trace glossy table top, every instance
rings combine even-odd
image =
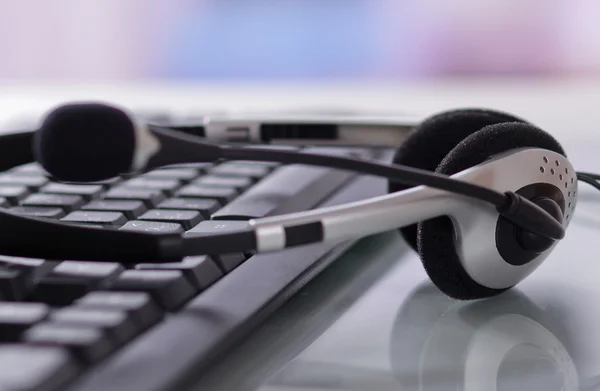
[[[514,289],[493,299],[470,302],[450,300],[431,285],[416,254],[393,232],[364,239],[298,293],[230,354],[217,361],[209,373],[193,390],[296,391],[353,390],[600,390],[600,263],[595,252],[600,236],[600,193],[581,183],[578,208],[565,238],[541,267]],[[598,123],[600,119],[598,82],[517,82],[425,84],[368,89],[332,88],[329,94],[320,89],[277,90],[279,94],[259,88],[253,89],[194,90],[189,88],[159,89],[154,91],[179,91],[179,94],[156,93],[156,107],[172,106],[181,109],[178,102],[186,102],[187,106],[223,106],[227,101],[234,106],[259,106],[272,109],[275,101],[291,106],[308,103],[314,106],[326,101],[348,106],[388,109],[395,107],[427,114],[451,107],[486,106],[509,111],[533,121],[552,133],[560,140],[577,169],[600,172]],[[105,85],[92,92],[75,88],[72,92],[48,90],[37,96],[33,87],[8,87],[0,96],[0,101],[23,109],[23,102],[32,102],[32,108],[37,109],[65,98],[94,97],[128,103],[145,99],[143,106],[150,107],[147,90],[141,88],[129,95]]]
[[[193,390],[302,391],[349,390],[600,390],[600,269],[595,251],[600,231],[600,192],[580,183],[580,201],[567,235],[542,266],[513,290],[492,299],[464,302],[453,300],[440,293],[429,281],[417,256],[395,232],[364,239],[304,288],[231,354],[217,361],[209,373]]]
[[[598,232],[590,216],[600,211],[600,194],[583,188],[582,192],[596,199],[580,203],[579,218],[574,219],[568,235],[551,256],[535,273],[511,291],[492,299],[468,302],[455,301],[441,294],[428,280],[418,258],[394,232],[363,240],[283,307],[249,339],[223,359],[218,361],[208,376],[194,389],[275,391],[332,390],[600,390],[600,289],[594,240]]]

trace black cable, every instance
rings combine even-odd
[[[406,166],[394,165],[387,165],[340,156],[334,156],[311,154],[305,154],[294,151],[264,149],[260,148],[223,148],[223,158],[233,160],[276,161],[288,164],[303,164],[323,166],[383,177],[408,185],[417,186],[422,185],[459,194],[489,203],[499,208],[505,207],[510,200],[504,193],[470,183],[454,179],[442,174]]]
[[[235,160],[275,161],[288,164],[290,163],[323,166],[383,177],[411,186],[426,186],[443,190],[479,200],[493,205],[500,214],[518,226],[538,235],[552,239],[562,239],[565,234],[563,225],[540,207],[529,200],[513,192],[500,192],[484,187],[455,179],[445,175],[425,170],[407,166],[382,164],[340,156],[300,153],[295,151],[277,150],[258,148],[232,148],[222,147],[221,152],[221,158]]]
[[[586,172],[578,171],[576,172],[579,178],[580,174],[582,176],[584,176],[592,178],[596,180],[600,180],[600,174]]]
[[[600,190],[600,183],[598,183],[599,178],[600,180],[600,175],[596,174],[593,174],[585,172],[576,172],[578,180],[586,183],[590,185],[598,190]]]

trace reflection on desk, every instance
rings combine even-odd
[[[499,297],[473,303],[458,302],[445,296],[429,283],[425,283],[412,294],[401,308],[396,319],[390,341],[389,352],[391,371],[374,371],[363,368],[297,361],[292,363],[268,381],[261,391],[282,390],[487,390],[563,390],[596,389],[596,378],[581,383],[576,368],[568,350],[561,340],[563,327],[550,317],[523,294],[515,290]]]
[[[524,295],[515,290],[499,297],[474,303],[458,303],[443,296],[431,285],[427,284],[418,289],[405,303],[398,315],[390,348],[390,357],[395,376],[402,390],[519,390],[579,390],[578,375],[571,356],[560,339],[561,327]]]

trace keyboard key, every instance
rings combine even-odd
[[[52,270],[60,262],[52,261],[48,261],[40,259],[8,256],[0,255],[0,265],[4,266],[8,268],[15,269],[22,271],[26,274],[28,280],[32,283],[37,283],[41,278]]]
[[[147,208],[151,208],[165,199],[165,195],[161,190],[155,189],[150,189],[127,187],[123,187],[119,186],[110,190],[104,195],[104,199],[109,200],[138,200],[143,202]]]
[[[212,199],[216,199],[223,204],[229,203],[239,194],[235,188],[227,187],[214,187],[202,185],[187,185],[177,192],[176,195],[180,197],[205,198]]]
[[[0,300],[11,301],[19,301],[25,299],[29,285],[28,276],[26,272],[21,270],[4,267],[0,267]]]
[[[249,227],[249,223],[246,221],[230,220],[232,221],[222,220],[217,221],[215,220],[206,220],[201,222],[190,230],[186,232],[186,236],[208,235],[212,234],[221,233],[233,232],[246,229]]]
[[[117,275],[124,270],[123,266],[119,263],[105,262],[75,261],[63,261],[53,269],[51,275],[74,277],[79,279],[86,278],[98,280],[104,280],[112,278],[116,278]]]
[[[143,270],[180,270],[189,281],[198,289],[203,290],[211,285],[223,276],[223,274],[219,268],[209,256],[203,255],[198,256],[185,257],[181,262],[175,263],[153,264],[140,264],[136,265],[136,269]]]
[[[210,219],[211,215],[220,208],[221,205],[218,200],[214,199],[194,198],[172,198],[164,201],[157,205],[157,208],[162,209],[189,210],[199,211],[205,219]]]
[[[229,177],[223,176],[207,175],[200,178],[193,182],[194,185],[216,187],[235,188],[238,192],[242,192],[252,185],[253,181],[249,178],[243,177]]]
[[[118,212],[94,211],[80,211],[82,210],[72,212],[60,220],[71,222],[79,222],[87,224],[96,224],[108,227],[119,227],[127,222],[127,218],[122,213]]]
[[[87,326],[101,329],[118,345],[122,345],[126,343],[139,333],[141,330],[130,318],[127,312],[115,309],[107,310],[109,309],[86,308],[77,306],[64,308],[51,312],[48,318],[52,323],[70,326]]]
[[[198,170],[192,169],[181,168],[177,169],[173,168],[174,169],[160,169],[156,170],[143,174],[143,177],[154,179],[175,179],[184,182],[188,182],[196,178],[199,174]]]
[[[200,223],[190,230],[186,232],[185,236],[207,235],[219,233],[224,233],[236,231],[247,228],[249,224],[245,221],[236,221],[214,220],[207,220]],[[225,254],[211,255],[224,272],[227,273],[234,269],[248,258],[242,253],[233,253],[229,254]]]
[[[120,177],[115,177],[100,181],[89,182],[88,184],[91,185],[100,185],[105,190],[123,181],[124,180]],[[73,183],[78,185],[80,184],[78,183]]]
[[[17,341],[25,330],[37,323],[42,321],[49,315],[49,307],[41,303],[27,303],[23,302],[19,303],[5,301],[0,303],[0,341],[7,342]]]
[[[251,178],[255,181],[264,177],[271,171],[270,166],[266,165],[254,164],[248,164],[229,162],[230,163],[225,163],[214,168],[209,172],[212,174],[222,176],[244,177]]]
[[[41,278],[51,271],[58,263],[54,261],[48,261],[36,259],[21,258],[17,257],[0,256],[0,268],[20,273],[16,281],[11,282],[11,288],[7,286],[4,292],[5,296],[4,300],[14,301],[18,301],[29,298],[35,286]],[[9,289],[12,290],[12,294],[7,293]],[[4,281],[7,285],[9,281]],[[9,276],[4,277],[9,279]]]
[[[139,177],[125,181],[122,185],[127,187],[149,189],[157,189],[163,191],[164,193],[171,194],[175,191],[181,186],[181,182],[176,179],[154,179],[148,178]]]
[[[97,290],[109,288],[112,283],[116,280],[118,276],[124,269],[122,265],[117,263],[99,262],[69,261],[64,261],[59,264],[49,273],[40,280],[34,289],[33,296],[35,300],[58,306],[71,304],[75,300],[83,296],[91,290]]]
[[[48,207],[34,207],[18,206],[8,209],[11,211],[20,214],[37,217],[46,218],[60,218],[66,215],[62,208]]]
[[[198,224],[203,218],[201,214],[197,211],[186,210],[159,210],[155,209],[147,212],[137,219],[141,220],[178,223],[186,230],[187,230]]]
[[[352,172],[304,165],[288,165],[277,169],[266,178],[256,184],[230,203],[213,214],[212,218],[222,220],[242,220],[289,213],[313,208],[347,182],[358,174]],[[351,156],[351,151],[340,150],[340,155]]]
[[[31,163],[23,165],[12,168],[9,172],[13,175],[27,175],[46,176],[47,172],[37,163]]]
[[[142,329],[146,329],[155,324],[163,318],[163,312],[152,299],[148,293],[142,292],[122,292],[100,291],[95,291],[88,294],[74,303],[78,307],[106,309],[114,309],[128,312],[135,323]]]
[[[121,227],[120,230],[137,231],[143,232],[166,233],[181,233],[186,232],[181,225],[176,223],[159,222],[151,221],[144,221],[136,220],[134,221],[130,221]]]
[[[54,194],[37,193],[30,195],[21,202],[21,205],[26,206],[49,207],[60,207],[66,212],[70,212],[78,208],[83,205],[84,201],[82,197],[75,195],[62,195]]]
[[[77,365],[66,349],[56,347],[34,346],[21,344],[0,345],[0,390],[17,391],[56,391],[61,389],[78,374]]]
[[[62,183],[50,183],[40,189],[41,192],[46,193],[59,194],[74,195],[78,195],[89,201],[90,200],[100,195],[103,190],[104,189],[102,185],[94,184],[83,184],[79,185]]]
[[[145,212],[147,209],[142,201],[132,200],[94,200],[87,204],[82,206],[80,210],[103,211],[111,211],[123,213],[127,219],[135,219]]]
[[[214,255],[213,257],[225,273],[228,273],[237,267],[248,258],[242,253],[232,253],[230,254],[224,254]]]
[[[246,146],[247,148],[260,149],[271,149],[280,150],[297,151],[301,150],[303,148],[302,146],[292,145],[269,144],[260,144],[258,145],[250,145]]]
[[[21,186],[0,186],[0,196],[12,204],[17,204],[31,194],[31,191],[27,187]]]
[[[281,166],[282,164],[277,162],[263,161],[238,160],[234,161],[232,161],[222,164],[223,166],[226,165],[230,165],[251,166],[260,166],[268,168],[271,170],[274,168]]]
[[[188,163],[176,164],[172,165],[162,168],[163,169],[182,169],[180,168],[189,169],[193,169],[199,174],[203,173],[207,173],[211,168],[215,166],[215,163],[209,162],[200,162],[198,163]]]
[[[74,226],[87,228],[102,229],[115,229],[113,228],[109,228],[98,224],[84,223],[70,222],[72,223],[68,223],[69,225]]]
[[[173,310],[179,308],[196,294],[198,290],[186,279],[181,271],[171,270],[127,270],[122,273],[113,286],[112,290],[119,291],[129,291],[148,292],[157,303],[165,310]]]
[[[67,181],[63,182],[52,182],[52,183],[68,185],[69,186],[78,186],[76,187],[85,186],[101,186],[102,190],[106,190],[118,184],[124,180],[120,177],[115,177],[104,180],[87,182],[83,183],[79,182],[71,182]]]
[[[102,329],[93,327],[80,325],[72,326],[48,322],[44,322],[33,327],[25,332],[23,336],[23,340],[28,343],[34,345],[62,347],[71,351],[77,359],[87,365],[98,362],[106,357],[115,350],[117,346],[115,342],[108,338],[106,334]]]
[[[4,174],[0,176],[0,186],[6,185],[11,186],[25,186],[33,190],[37,190],[44,185],[49,182],[49,178],[42,176],[29,176],[18,175]]]

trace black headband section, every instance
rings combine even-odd
[[[156,234],[91,227],[72,223],[54,221],[28,216],[24,216],[5,210],[0,210],[0,247],[3,255],[48,259],[66,260],[64,259],[80,260],[121,262],[125,264],[178,261],[183,257],[183,240],[180,234]]]

